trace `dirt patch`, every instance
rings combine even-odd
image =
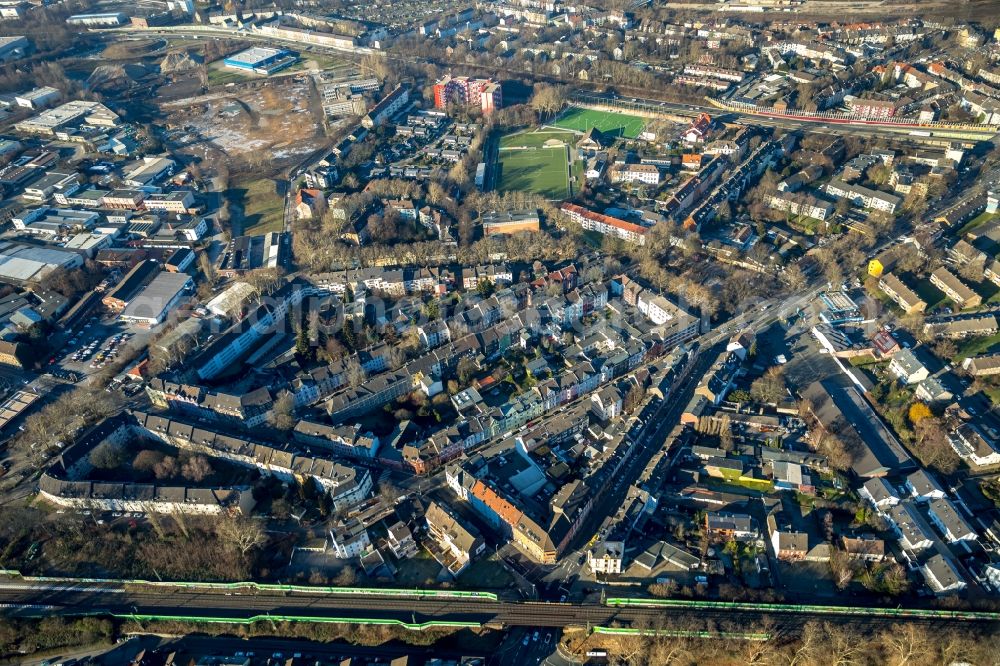
[[[314,93],[308,80],[287,80],[263,82],[257,86],[164,102],[160,107],[166,117],[167,142],[172,150],[204,159],[217,152],[228,158],[237,169],[243,166],[280,168],[316,150],[319,141],[323,139],[323,128],[313,110]]]

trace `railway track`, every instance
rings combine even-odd
[[[88,582],[38,583],[6,580],[0,586],[0,612],[22,616],[63,615],[110,615],[143,619],[171,619],[210,622],[246,622],[263,620],[373,624],[394,624],[416,629],[438,626],[563,627],[569,626],[647,628],[669,625],[677,619],[719,632],[759,625],[766,619],[772,627],[793,629],[813,619],[866,627],[905,622],[934,622],[935,626],[970,625],[1000,626],[1000,613],[946,610],[719,602],[678,599],[667,600],[611,598],[605,604],[507,601],[490,598],[423,597],[420,590],[393,595],[327,591],[279,591],[234,587],[229,590],[197,587],[146,586],[121,582]]]

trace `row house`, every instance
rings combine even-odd
[[[912,314],[922,312],[926,309],[927,303],[920,298],[915,292],[892,273],[885,273],[880,279],[878,283],[879,289],[888,296],[902,309],[908,314]]]
[[[294,480],[301,483],[311,479],[326,492],[348,491],[348,476],[371,492],[370,478],[365,484],[363,475],[350,475],[345,472],[345,466],[325,457],[235,436],[183,421],[134,410],[130,412],[134,434],[158,440],[181,449],[224,459],[239,465],[256,469],[265,475],[274,476],[286,482]]]
[[[212,392],[200,386],[176,383],[153,377],[146,385],[146,392],[152,403],[158,407],[215,421],[223,421],[249,428],[264,424],[269,417],[275,400],[269,390],[263,387],[241,394],[232,394],[221,392]]]
[[[985,314],[969,315],[955,317],[939,318],[925,323],[923,329],[926,336],[933,338],[939,338],[962,339],[970,337],[990,336],[1000,331],[1000,323],[994,313],[983,313]]]
[[[482,265],[463,269],[461,278],[463,289],[468,290],[476,289],[480,282],[487,281],[497,286],[502,285],[510,285],[513,281],[513,274],[510,268],[504,264],[498,265]]]
[[[380,438],[368,431],[363,430],[360,425],[350,425],[344,424],[335,426],[304,419],[298,421],[292,433],[293,440],[300,444],[322,449],[360,461],[369,461],[375,458],[380,446]]]
[[[982,304],[982,297],[967,285],[957,276],[945,267],[941,266],[933,271],[930,276],[930,282],[962,309],[978,307]]]
[[[39,478],[38,487],[39,495],[56,506],[86,510],[174,514],[217,515],[250,515],[256,503],[251,489],[244,487],[213,487],[190,488],[182,486],[164,486],[148,484],[70,480],[59,479],[46,472]]]

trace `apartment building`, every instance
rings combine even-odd
[[[892,213],[901,205],[902,200],[899,196],[874,190],[855,184],[848,183],[839,179],[834,179],[827,184],[825,188],[826,193],[839,199],[846,198],[854,204],[869,209]]]
[[[409,87],[403,84],[399,84],[389,93],[373,107],[369,111],[362,119],[362,124],[365,128],[370,129],[384,124],[396,114],[409,104]]]
[[[641,245],[645,245],[645,236],[647,229],[639,225],[606,215],[593,212],[575,204],[564,203],[560,209],[569,219],[581,225],[584,230],[595,231],[603,235],[609,235],[625,242]]]
[[[445,505],[433,501],[426,507],[425,518],[428,529],[428,535],[433,542],[432,553],[439,562],[446,567],[451,575],[456,576],[466,569],[473,560],[485,551],[485,542],[476,528],[463,522]]]
[[[481,79],[464,76],[454,77],[449,74],[435,83],[433,88],[435,107],[439,109],[446,109],[452,104],[470,107],[478,107],[484,115],[488,115],[497,109],[501,108],[503,103],[501,84],[491,79]]]
[[[658,185],[661,180],[659,168],[651,164],[622,164],[613,166],[609,172],[609,176],[612,183],[641,183],[649,185]]]
[[[880,279],[878,285],[879,289],[888,296],[902,309],[908,314],[912,314],[922,312],[926,309],[927,303],[920,298],[915,292],[892,273],[886,273]]]
[[[788,212],[792,215],[800,215],[819,220],[825,220],[835,211],[832,203],[807,194],[797,194],[787,191],[778,191],[768,199],[769,207],[776,210]]]
[[[982,297],[968,286],[957,276],[945,267],[941,266],[933,271],[930,276],[930,282],[962,309],[978,307],[982,304]]]

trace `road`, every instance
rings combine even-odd
[[[760,622],[762,612],[726,606],[706,609],[629,607],[617,608],[594,603],[574,604],[569,603],[409,598],[293,592],[283,593],[264,591],[254,594],[248,590],[243,594],[206,589],[134,588],[112,583],[39,583],[9,579],[0,583],[0,602],[6,613],[27,616],[99,614],[199,617],[235,620],[261,616],[295,616],[311,618],[355,620],[362,619],[394,620],[407,623],[434,621],[469,622],[501,628],[527,627],[545,634],[548,629],[572,626],[654,626],[671,618],[682,617],[750,630]],[[900,621],[899,617],[870,615],[865,608],[856,608],[849,614],[832,616],[815,612],[775,612],[772,616],[776,628],[794,628],[811,619],[821,618],[856,625],[886,625]],[[955,624],[997,624],[988,620],[935,619],[936,626]]]
[[[763,300],[748,308],[719,328],[709,331],[693,341],[698,343],[702,351],[700,358],[686,380],[649,420],[631,457],[624,465],[614,486],[607,489],[597,502],[575,541],[574,549],[563,554],[557,565],[539,565],[529,561],[510,543],[497,551],[507,566],[512,567],[533,587],[529,595],[533,597],[540,593],[542,598],[559,599],[565,596],[573,598],[572,586],[580,571],[590,537],[596,533],[601,524],[621,506],[629,487],[639,477],[654,454],[661,449],[669,433],[678,422],[681,412],[686,406],[699,379],[713,360],[717,351],[711,349],[744,328],[759,330],[777,320],[789,317],[799,310],[806,308],[826,286],[814,286],[807,291],[785,298],[774,298]],[[399,481],[408,493],[424,496],[441,490],[446,485],[443,469],[427,476],[413,477]]]

